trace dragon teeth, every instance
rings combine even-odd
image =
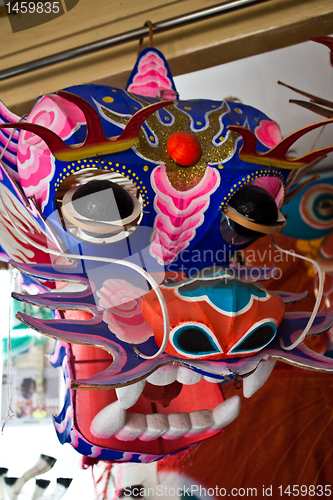
[[[241,403],[239,396],[233,396],[217,406],[212,410],[213,420],[214,418],[214,423],[211,427],[212,430],[221,429],[229,425],[232,421],[236,419],[240,411]]]
[[[141,395],[146,383],[146,380],[142,380],[133,384],[122,387],[116,389],[117,398],[121,405],[121,408],[125,410],[131,408],[137,401]]]
[[[171,365],[167,365],[161,367],[148,376],[147,381],[153,385],[159,386],[163,386],[168,385],[172,383],[177,380],[178,372],[179,368]]]
[[[215,378],[215,377],[204,376],[204,380],[208,381],[206,382],[215,383],[220,383],[224,381],[224,379]]]
[[[224,428],[238,416],[240,409],[240,398],[235,396],[223,402],[212,410],[199,410],[188,413],[176,413],[167,415],[158,413],[145,415],[136,413],[127,413],[126,410],[132,407],[138,400],[144,389],[146,380],[154,385],[161,386],[171,384],[176,380],[185,385],[192,385],[199,382],[204,378],[209,382],[218,383],[222,380],[202,375],[187,368],[170,365],[166,365],[159,368],[145,380],[141,380],[135,383],[116,389],[117,401],[107,406],[96,415],[91,425],[91,431],[94,436],[103,439],[107,439],[113,436],[122,441],[133,441],[137,439],[148,441],[159,439],[172,440],[182,437],[192,437],[208,431],[212,432]]]
[[[132,413],[127,413],[126,417],[126,421],[124,427],[120,431],[115,434],[115,436],[118,440],[127,441],[132,441],[138,438],[145,432],[147,426],[147,422],[146,415],[142,414]]]
[[[190,437],[204,432],[209,429],[214,425],[214,421],[212,411],[208,410],[197,410],[199,411],[194,411],[189,414],[190,419],[191,423],[191,428],[189,432],[184,437]]]
[[[147,422],[147,427],[144,433],[139,439],[143,441],[147,441],[154,440],[164,435],[168,431],[169,427],[169,423],[168,416],[164,414],[150,414],[146,416]]]
[[[126,410],[122,409],[119,401],[116,401],[111,404],[107,406],[98,413],[93,420],[90,429],[92,434],[96,437],[104,439],[111,437],[124,427],[126,418]]]
[[[243,391],[244,397],[249,398],[261,388],[265,383],[268,379],[275,365],[276,361],[274,360],[267,361],[262,361],[257,368],[254,373],[243,379]]]
[[[186,413],[177,413],[168,415],[169,428],[167,432],[162,435],[163,439],[171,440],[176,439],[184,435],[190,431],[191,427],[191,423],[189,415]]]
[[[145,379],[116,389],[117,398],[121,405],[121,408],[125,410],[130,408],[137,402],[143,391],[146,381],[147,381],[153,385],[162,386],[172,384],[175,380],[185,385],[193,385],[201,381],[203,378],[207,381],[213,383],[217,383],[221,382],[221,379],[212,378],[207,376],[204,376],[199,373],[184,367],[173,366],[171,365],[167,365],[159,368]]]
[[[203,377],[202,375],[197,372],[194,371],[183,367],[179,367],[177,378],[177,381],[185,385],[193,385],[201,381]]]
[[[124,441],[132,441],[138,438],[142,441],[148,441],[155,440],[161,437],[166,440],[173,440],[183,436],[188,437],[192,437],[207,431],[213,432],[224,428],[238,416],[240,409],[240,397],[234,396],[216,407],[212,410],[200,410],[189,413],[176,413],[167,415],[163,414],[150,414],[146,415],[134,413],[126,413],[126,410],[122,409],[119,400],[106,407],[95,416],[91,427],[91,431],[94,436],[104,439],[114,436],[119,440]]]
[[[176,380],[180,383],[187,385],[193,385],[199,382],[203,379],[211,383],[221,383],[223,379],[213,377],[205,376],[195,371],[185,367],[180,366],[180,367],[170,365],[166,365],[159,368],[150,375],[146,380],[153,385],[161,386],[171,384]]]

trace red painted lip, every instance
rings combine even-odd
[[[117,400],[116,390],[112,389],[103,390],[73,390],[73,403],[75,426],[85,439],[94,445],[118,451],[163,455],[167,455],[181,450],[187,447],[200,442],[219,433],[220,429],[212,432],[207,431],[191,437],[182,437],[172,440],[168,440],[161,438],[151,441],[142,441],[138,438],[132,441],[121,441],[114,437],[104,439],[95,437],[91,432],[90,427],[95,416],[104,408]],[[221,386],[217,383],[211,383],[203,380],[193,385],[185,385],[178,383],[181,388],[179,394],[172,398],[167,406],[163,406],[166,396],[170,396],[172,383],[163,394],[161,390],[162,402],[155,399],[160,387],[149,384],[147,388],[155,388],[154,400],[142,394],[139,399],[127,412],[144,414],[161,413],[166,415],[183,412],[188,413],[199,410],[211,410],[224,401]],[[109,366],[111,357],[107,352],[88,346],[71,345],[73,356],[71,360],[72,369],[74,378],[87,378]],[[95,362],[90,361],[95,358]]]
[[[173,453],[206,439],[220,432],[220,429],[213,432],[207,432],[191,437],[181,437],[170,441],[162,438],[147,442],[136,439],[132,441],[121,441],[114,437],[103,439],[95,437],[91,432],[90,427],[93,419],[104,407],[116,401],[117,397],[114,389],[94,391],[75,391],[74,402],[74,415],[76,415],[76,425],[78,430],[89,442],[101,447],[119,451],[144,453],[161,455]],[[224,401],[224,398],[219,385],[202,380],[198,383],[190,386],[182,385],[179,395],[170,402],[169,406],[165,407],[158,402],[154,402],[150,400],[142,394],[137,402],[126,412],[143,414],[162,413],[168,415],[174,413],[178,413],[183,412],[188,413],[192,411],[207,409],[211,410],[216,406]]]

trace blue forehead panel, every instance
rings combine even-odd
[[[168,196],[182,200],[185,196],[205,199],[206,205],[201,214],[201,222],[194,228],[185,248],[181,248],[163,262],[155,256],[156,266],[163,265],[174,270],[186,271],[195,264],[198,269],[214,264],[227,264],[235,248],[242,248],[248,244],[233,245],[228,243],[221,235],[220,225],[224,207],[240,187],[261,177],[277,177],[284,184],[289,171],[261,166],[241,161],[238,154],[242,141],[239,135],[227,129],[228,125],[247,126],[261,138],[266,134],[261,133],[269,123],[275,123],[257,109],[240,103],[197,99],[188,101],[178,101],[156,112],[144,122],[137,142],[133,148],[122,152],[70,162],[55,160],[54,174],[49,184],[49,198],[42,214],[51,221],[56,232],[64,233],[54,214],[56,193],[63,181],[73,173],[89,168],[96,168],[122,175],[130,180],[140,193],[143,206],[143,216],[140,226],[141,232],[135,231],[130,238],[134,247],[143,249],[149,247],[158,210],[155,202],[162,193],[158,185],[159,180],[164,186],[170,184]],[[65,89],[81,97],[90,103],[98,112],[106,137],[119,136],[130,117],[140,109],[160,99],[138,96],[119,89],[95,85],[82,85]],[[193,166],[186,168],[178,166],[168,155],[167,140],[175,131],[189,131],[199,139],[202,147],[201,159]],[[66,247],[75,254],[74,248],[79,246],[82,253],[117,256],[124,244],[93,245],[67,234],[60,237],[66,240]],[[81,124],[66,141],[69,145],[84,142],[86,134],[86,126]],[[257,150],[263,152],[270,149],[258,140]],[[183,259],[181,249],[185,252]]]

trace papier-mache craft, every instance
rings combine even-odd
[[[280,212],[292,188],[312,163],[333,149],[333,145],[294,159],[287,154],[294,142],[309,131],[333,121],[329,119],[310,125],[282,139],[278,125],[258,110],[236,101],[180,100],[164,55],[153,47],[141,51],[125,90],[97,85],[79,85],[39,98],[26,118],[21,119],[1,105],[0,137],[2,152],[0,195],[1,238],[2,254],[35,283],[49,284],[50,292],[34,294],[13,294],[18,300],[60,311],[48,321],[19,313],[19,319],[29,327],[58,340],[49,361],[54,367],[62,366],[66,384],[64,408],[53,420],[60,442],[68,442],[84,456],[115,461],[152,462],[213,436],[236,418],[241,408],[238,395],[224,401],[221,386],[226,382],[243,380],[243,391],[248,398],[267,380],[277,359],[302,368],[333,373],[333,361],[308,349],[302,342],[305,336],[320,334],[331,327],[333,320],[331,309],[318,313],[285,313],[285,303],[299,301],[307,295],[267,291],[258,281],[270,278],[274,269],[249,274],[249,269],[231,262],[235,253],[262,235],[280,233],[287,222]]]

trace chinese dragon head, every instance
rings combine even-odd
[[[332,325],[331,310],[318,314],[310,326],[308,313],[285,313],[285,302],[301,300],[305,295],[269,291],[255,281],[265,278],[259,268],[254,279],[248,280],[246,268],[230,263],[235,251],[244,248],[261,235],[280,232],[286,223],[280,211],[295,173],[333,149],[327,148],[293,159],[286,153],[299,136],[332,120],[317,123],[282,139],[278,125],[258,110],[238,102],[203,100],[180,101],[167,64],[161,52],[149,47],[140,54],[125,90],[96,85],[81,85],[39,98],[26,119],[20,119],[1,105],[0,134],[2,153],[0,194],[1,241],[3,258],[9,258],[24,275],[27,285],[41,282],[39,294],[14,294],[17,299],[55,310],[54,319],[44,320],[20,314],[21,322],[58,341],[49,361],[63,368],[67,389],[64,408],[53,420],[60,442],[69,442],[82,454],[99,459],[120,461],[151,462],[215,435],[239,414],[239,397],[223,400],[223,383],[243,379],[244,391],[248,397],[266,381],[277,358],[305,368],[333,372],[333,361],[309,350],[298,339],[308,324],[308,335],[320,334]]]

